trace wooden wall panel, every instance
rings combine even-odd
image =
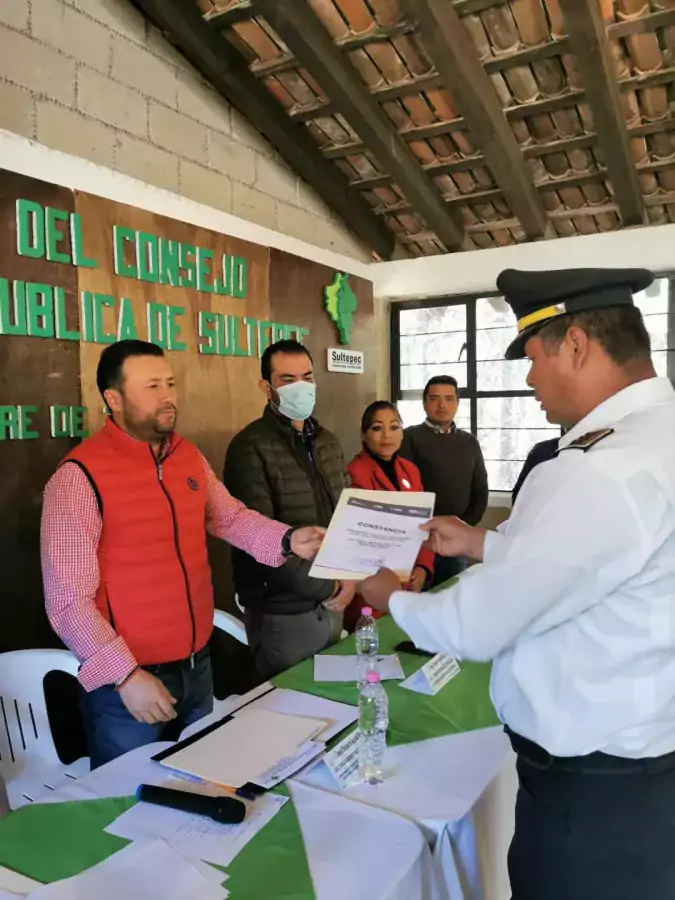
[[[111,295],[116,304],[103,317],[104,330],[115,334],[120,299],[129,298],[139,338],[147,339],[146,304],[152,301],[186,309],[181,322],[186,349],[166,353],[177,375],[179,390],[178,430],[199,446],[219,477],[230,437],[263,412],[264,398],[259,389],[260,365],[257,349],[253,356],[211,356],[198,353],[197,316],[201,309],[310,329],[307,344],[315,357],[319,395],[317,413],[322,422],[341,437],[347,461],[359,446],[358,428],[362,409],[375,397],[376,365],[368,356],[375,335],[371,283],[353,277],[350,283],[359,300],[350,347],[366,351],[366,375],[328,374],[325,349],[339,345],[335,327],[324,310],[323,291],[336,274],[332,270],[300,258],[131,207],[0,171],[0,223],[5,238],[0,247],[0,277],[44,283],[65,289],[67,327],[82,330],[79,301],[83,291]],[[43,487],[75,440],[50,437],[49,405],[86,406],[88,431],[96,431],[104,421],[103,404],[96,387],[96,369],[103,345],[89,342],[0,335],[0,406],[37,405],[40,409],[33,422],[40,435],[36,440],[0,440],[0,562],[4,579],[0,597],[0,650],[58,644],[44,615],[39,558],[39,522]],[[218,257],[225,253],[247,259],[247,297],[241,299],[145,282],[114,274],[113,226],[117,225],[209,249]],[[19,257],[16,252],[15,205],[19,197],[81,215],[84,254],[98,262],[95,269]],[[217,605],[231,609],[232,599],[229,552],[220,540],[210,542]],[[216,668],[225,669],[228,689],[233,689],[232,666],[245,673],[245,664],[228,645]],[[240,329],[240,345],[246,344],[244,327]]]
[[[59,643],[51,631],[44,612],[39,551],[39,528],[43,488],[59,462],[76,441],[65,439],[51,439],[49,405],[80,405],[78,342],[0,334],[0,406],[36,405],[40,408],[32,423],[41,436],[30,440],[0,440],[0,569],[3,583],[0,589],[0,651],[32,646],[54,646]],[[48,284],[65,290],[68,325],[77,323],[77,271],[71,266],[18,256],[16,236],[16,200],[24,199],[72,212],[74,200],[70,191],[13,173],[0,171],[0,277],[15,280]]]
[[[335,324],[330,319],[323,306],[323,289],[332,283],[335,273],[332,269],[273,248],[270,252],[270,304],[272,317],[279,321],[309,321],[310,331],[305,342],[314,357],[317,387],[317,418],[341,440],[347,463],[360,448],[360,418],[365,407],[377,398],[376,382],[377,374],[372,282],[351,275],[349,283],[358,300],[348,347],[365,352],[365,372],[361,375],[328,372],[326,354],[327,348],[340,347]]]
[[[196,443],[217,472],[221,473],[226,448],[232,436],[246,424],[263,402],[246,386],[257,378],[258,358],[202,355],[198,352],[197,315],[203,309],[266,320],[269,313],[268,282],[269,249],[138,209],[78,192],[75,206],[85,222],[84,239],[87,253],[101,261],[98,269],[79,269],[79,289],[112,295],[116,298],[127,297],[131,300],[140,339],[146,339],[146,302],[158,302],[186,309],[181,336],[187,346],[186,350],[166,353],[177,377],[179,393],[178,429],[183,435]],[[189,289],[153,284],[115,275],[113,268],[113,228],[115,224],[173,240],[205,247],[218,255],[225,253],[245,257],[248,262],[248,286],[246,300],[220,296]],[[82,343],[80,349],[83,399],[92,414],[89,427],[94,431],[103,424],[103,406],[96,387],[96,369],[103,346]],[[116,325],[114,310],[106,310],[105,327],[114,332]]]

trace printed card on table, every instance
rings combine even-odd
[[[343,789],[360,782],[359,771],[359,754],[360,732],[357,728],[338,744],[328,753],[323,757],[323,761],[339,785]]]
[[[400,686],[416,692],[431,696],[436,694],[460,672],[460,667],[456,659],[446,654],[437,654],[405,681],[401,682]]]

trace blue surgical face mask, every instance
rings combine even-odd
[[[310,417],[314,409],[316,397],[316,385],[312,382],[299,381],[276,388],[279,399],[278,409],[281,414],[291,420],[302,421]]]

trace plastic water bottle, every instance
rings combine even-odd
[[[366,675],[366,683],[360,693],[359,706],[359,773],[362,780],[370,784],[382,783],[384,776],[384,759],[386,751],[386,733],[388,725],[388,699],[380,680],[379,672],[369,671]]]
[[[357,623],[355,631],[355,638],[357,658],[357,677],[356,682],[359,690],[364,686],[367,672],[375,669],[379,643],[376,621],[372,614],[372,607],[363,607],[361,616]]]

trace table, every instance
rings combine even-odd
[[[435,697],[428,697],[401,689],[398,684],[385,683],[390,700],[391,777],[382,786],[363,786],[341,793],[326,780],[326,767],[320,766],[291,780],[288,787],[292,800],[247,846],[229,868],[229,886],[234,900],[257,900],[268,895],[271,872],[276,897],[291,900],[361,900],[457,900],[462,897],[477,900],[482,894],[472,810],[510,754],[488,696],[489,667],[463,662],[461,673]],[[155,744],[113,762],[78,781],[77,786],[109,798],[111,789],[100,786],[103,776],[118,778],[118,799],[27,807],[0,823],[0,863],[43,881],[66,877],[94,864],[126,843],[103,832],[103,828],[135,801],[128,797],[144,779],[137,770],[157,748]],[[275,678],[275,684],[355,704],[357,699],[356,687],[346,684],[314,684],[311,659]],[[389,652],[404,635],[390,618],[379,620],[381,652]],[[401,654],[403,669],[410,676],[424,661],[421,657]],[[326,652],[354,653],[352,637]]]
[[[309,785],[294,784],[280,790],[292,798],[257,836],[245,847],[228,869],[228,885],[233,900],[260,900],[268,895],[272,872],[275,899],[298,900],[437,900],[431,855],[423,836],[414,823],[383,810],[363,808],[336,794],[327,805],[327,794]],[[168,774],[150,758],[171,744],[164,742],[140,747],[54,792],[47,792],[40,802],[17,811],[0,823],[0,864],[44,882],[68,877],[91,866],[125,846],[127,842],[104,833],[103,829],[135,802],[133,798],[139,783],[162,784]],[[183,732],[185,738],[273,688],[266,682],[244,696],[216,702],[214,712]]]
[[[483,878],[479,862],[477,834],[473,811],[490,784],[500,773],[511,753],[508,743],[500,728],[456,735],[393,748],[388,753],[388,778],[382,785],[360,785],[340,791],[325,766],[319,765],[291,780],[291,784],[299,783],[317,788],[330,795],[339,794],[359,803],[405,816],[419,825],[432,850],[438,888],[437,896],[443,900],[478,899],[483,897]]]
[[[422,900],[433,896],[430,852],[419,829],[406,819],[378,809],[365,810],[344,797],[329,795],[310,786],[298,784],[290,787],[291,802],[287,803],[265,828],[242,850],[228,870],[230,876],[227,886],[234,900],[258,900],[269,895],[270,883],[274,883],[274,897],[283,900]],[[58,795],[50,797],[50,801],[22,808],[0,823],[0,863],[38,880],[49,881],[70,876],[93,865],[125,846],[127,842],[105,833],[103,829],[136,801],[131,796],[140,782],[153,782],[157,767],[149,758],[169,744],[161,743],[140,748],[77,780],[77,792],[88,791],[103,798],[60,803]]]
[[[341,792],[323,764],[311,768],[292,780],[333,794],[338,793],[357,802],[405,816],[418,824],[432,848],[438,894],[444,900],[482,900],[484,879],[497,893],[495,882],[504,881],[505,847],[512,832],[511,803],[515,793],[515,757],[496,717],[489,696],[490,666],[463,662],[460,673],[434,698],[402,689],[397,682],[384,682],[390,705],[388,776],[383,785],[359,785]],[[313,660],[307,660],[274,679],[276,686],[300,690],[344,702],[356,702],[357,690],[352,684],[313,682]],[[389,616],[378,621],[381,654],[392,653],[396,644],[407,637]],[[474,810],[492,782],[501,777],[500,789],[492,793],[493,802],[483,803],[480,809],[480,825],[490,824],[489,832],[484,826],[478,839]],[[403,652],[399,656],[407,677],[426,660]],[[486,878],[482,877],[478,851],[479,842],[484,845],[484,854],[494,857]],[[343,654],[355,653],[353,636],[325,652]],[[499,832],[492,833],[494,820],[500,823]]]

